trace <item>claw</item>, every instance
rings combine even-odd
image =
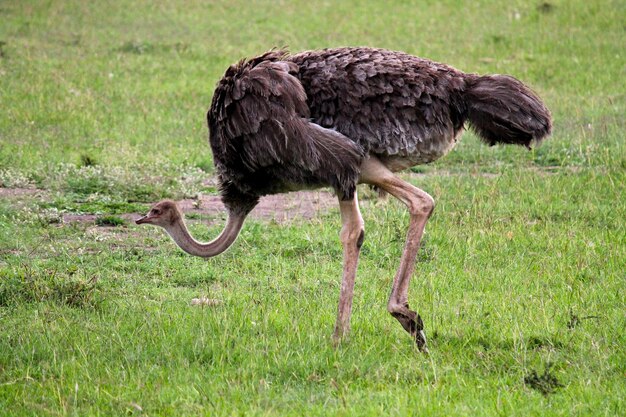
[[[418,348],[422,353],[428,354],[430,352],[429,351],[426,345],[426,338],[425,334],[423,330],[419,330],[416,334],[415,336],[415,340]]]
[[[427,340],[424,331],[424,325],[421,316],[417,315],[415,324],[416,328],[415,335],[414,333],[416,343],[419,350],[423,353],[427,354],[429,353],[428,349],[426,345]]]

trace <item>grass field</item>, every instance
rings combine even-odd
[[[393,1],[389,2],[273,1],[121,1],[109,2],[0,0],[0,369],[0,416],[146,415],[151,416],[237,415],[552,416],[609,416],[626,414],[626,106],[625,2],[621,1]],[[214,85],[230,63],[283,44],[293,51],[339,45],[367,45],[397,49],[454,65],[468,72],[512,74],[530,84],[544,99],[554,116],[554,135],[536,150],[484,146],[469,132],[451,154],[436,163],[416,168],[405,177],[434,196],[438,206],[427,228],[409,299],[425,320],[431,355],[420,355],[398,323],[386,313],[386,301],[402,247],[408,215],[395,201],[379,201],[363,189],[366,234],[357,281],[351,338],[336,350],[330,343],[342,270],[338,209],[309,221],[248,221],[237,243],[225,254],[207,261],[181,253],[160,230],[135,226],[123,214],[144,212],[157,199],[215,194],[205,120]],[[220,232],[224,216],[190,218],[192,232],[206,241]],[[191,306],[190,299],[204,296],[221,301],[216,306]],[[64,216],[96,214],[91,222],[63,222]]]

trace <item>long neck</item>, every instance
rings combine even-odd
[[[167,232],[178,246],[186,252],[192,255],[202,257],[212,257],[220,254],[230,247],[237,237],[241,229],[245,219],[245,215],[241,214],[234,214],[230,213],[228,217],[227,223],[221,234],[215,239],[210,242],[206,243],[196,241],[190,234],[183,220],[182,219],[166,229]]]

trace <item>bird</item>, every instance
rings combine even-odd
[[[174,201],[166,200],[158,203],[135,223],[162,226],[181,249],[194,256],[213,257],[227,250],[236,239],[247,216],[262,196],[329,186],[336,192],[341,219],[340,240],[343,247],[343,268],[337,315],[332,338],[337,345],[348,337],[359,254],[366,232],[357,197],[357,184],[367,184],[398,199],[408,208],[409,218],[406,240],[387,304],[387,310],[409,334],[420,351],[428,352],[423,319],[409,306],[408,292],[425,226],[435,207],[435,201],[428,193],[398,176],[398,172],[417,165],[434,162],[455,147],[467,127],[488,145],[513,144],[532,148],[552,133],[552,115],[535,92],[516,78],[508,75],[466,73],[447,65],[398,51],[366,47],[342,47],[308,51],[292,54],[284,49],[274,49],[231,65],[216,86],[207,115],[209,137],[221,198],[228,215],[225,227],[218,237],[207,243],[197,242],[186,228],[182,214]]]

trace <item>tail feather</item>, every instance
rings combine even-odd
[[[470,79],[464,96],[468,112],[468,119],[472,128],[484,142],[490,145],[494,145],[498,143],[523,145],[530,148],[532,143],[538,143],[550,134],[552,125],[550,112],[535,93],[517,79],[504,75],[489,75],[487,76],[474,76]]]

